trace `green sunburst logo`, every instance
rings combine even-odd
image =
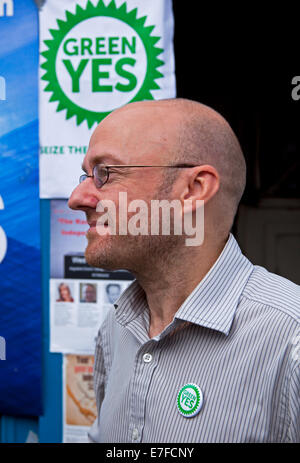
[[[161,88],[155,80],[164,76],[157,68],[164,64],[158,57],[164,50],[155,46],[161,37],[151,35],[155,26],[145,26],[147,16],[137,18],[138,13],[136,9],[127,12],[126,2],[118,8],[113,0],[106,6],[101,0],[94,6],[89,0],[85,8],[77,5],[75,12],[65,11],[65,20],[57,19],[57,29],[49,29],[52,39],[43,41],[48,49],[40,54],[47,60],[40,66],[46,71],[41,78],[48,82],[43,91],[52,92],[49,102],[58,102],[56,112],[66,110],[66,120],[74,116],[78,126],[86,119],[89,128],[98,123],[114,109],[130,102],[154,99],[150,91]]]
[[[188,383],[181,388],[178,394],[177,399],[177,407],[180,414],[187,418],[191,418],[198,414],[202,406],[203,402],[203,395],[201,390],[198,385],[192,383]]]

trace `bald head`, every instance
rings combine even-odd
[[[244,157],[239,143],[233,131],[227,121],[218,113],[209,107],[194,101],[182,99],[176,99],[172,100],[165,100],[170,107],[174,106],[175,110],[180,112],[181,116],[181,121],[178,133],[176,148],[177,146],[176,161],[194,164],[209,164],[216,168],[220,176],[220,188],[218,194],[219,201],[226,207],[227,211],[231,210],[234,216],[245,188],[246,178],[246,166]]]
[[[145,261],[151,276],[158,263],[167,262],[174,259],[179,261],[187,253],[194,255],[185,244],[186,228],[182,234],[175,233],[161,233],[137,234],[107,233],[107,230],[119,229],[120,214],[116,212],[114,220],[104,225],[105,237],[98,233],[96,225],[100,214],[99,205],[105,208],[104,201],[114,204],[117,212],[123,208],[120,193],[126,193],[127,204],[137,204],[131,201],[142,200],[147,205],[146,212],[145,228],[149,230],[149,226],[152,221],[152,200],[171,200],[170,221],[179,224],[186,217],[199,219],[199,205],[204,203],[205,207],[204,233],[205,237],[203,246],[199,247],[199,253],[215,254],[224,244],[232,225],[235,213],[245,185],[245,164],[239,144],[231,128],[221,115],[210,108],[197,102],[180,99],[167,100],[149,101],[131,103],[114,111],[105,118],[94,131],[82,166],[88,177],[100,176],[103,183],[100,187],[90,178],[80,183],[73,192],[69,202],[71,208],[84,211],[91,226],[87,236],[88,242],[86,257],[90,265],[113,269],[124,268],[137,272],[145,273]],[[163,168],[177,164],[188,164],[187,168]],[[111,167],[107,170],[93,170],[100,164]],[[173,200],[178,201],[183,208],[174,208]],[[170,189],[163,188],[168,181],[172,184]],[[164,220],[163,214],[159,213],[158,221]],[[133,217],[131,209],[127,224]],[[112,212],[106,217],[114,216]],[[141,220],[134,216],[135,221]]]
[[[148,129],[152,130],[155,124],[159,127],[162,139],[166,146],[165,152],[168,158],[160,159],[172,163],[185,163],[199,165],[209,164],[216,168],[220,176],[220,187],[216,196],[215,201],[228,219],[226,226],[230,229],[240,200],[244,191],[246,179],[246,165],[240,145],[233,131],[228,123],[218,112],[207,106],[197,102],[185,99],[167,99],[165,100],[138,102],[127,105],[114,112],[133,114],[139,111],[148,118]],[[169,190],[178,173],[176,170],[165,172],[165,182],[163,186],[164,191]]]
[[[166,164],[184,163],[196,165],[212,165],[217,171],[220,178],[220,187],[209,205],[211,214],[216,218],[214,226],[223,227],[224,233],[228,233],[232,225],[237,208],[245,187],[246,169],[244,157],[239,142],[227,121],[218,113],[209,107],[194,101],[183,99],[167,99],[165,100],[136,102],[124,106],[114,111],[102,121],[95,131],[91,139],[92,145],[99,138],[103,147],[103,141],[112,140],[112,130],[114,146],[119,147],[123,157],[123,162],[127,164]],[[169,192],[180,171],[174,169],[162,171],[163,181],[161,192]]]

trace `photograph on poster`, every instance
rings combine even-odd
[[[121,293],[121,285],[117,283],[108,283],[105,288],[106,302],[111,303],[109,304],[114,304],[115,302],[119,297]]]
[[[80,302],[83,303],[96,303],[97,301],[97,287],[95,284],[89,283],[86,284],[80,283]]]
[[[67,284],[63,282],[62,282],[58,284],[57,289],[59,297],[56,301],[57,302],[74,302],[74,300],[72,296],[72,292],[70,288],[70,286],[73,287],[73,285],[69,283],[70,284]]]

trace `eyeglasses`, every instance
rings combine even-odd
[[[196,167],[196,165],[188,164],[166,165],[104,165],[98,164],[94,166],[92,171],[92,175],[82,174],[79,178],[79,183],[81,183],[88,178],[93,178],[95,186],[100,189],[104,184],[108,182],[109,176],[109,169],[112,168],[151,168],[187,168]]]

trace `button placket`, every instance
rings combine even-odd
[[[152,340],[149,342],[144,344],[139,350],[136,355],[136,359],[134,375],[132,386],[131,401],[130,427],[129,434],[131,442],[141,442],[144,425],[145,413],[145,402],[148,389],[152,379],[153,372],[156,367],[157,359],[156,350],[157,352],[157,345]]]

